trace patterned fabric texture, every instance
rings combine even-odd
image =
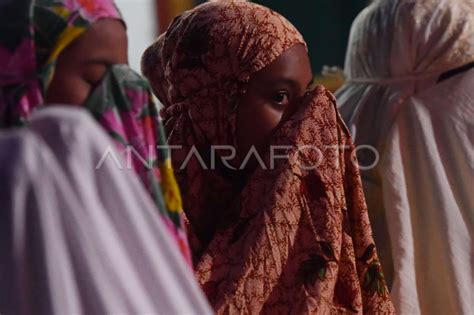
[[[122,19],[113,1],[70,0],[56,1],[52,0],[22,1],[5,1],[2,8],[0,55],[2,62],[0,73],[0,127],[5,128],[24,125],[35,110],[44,106],[44,95],[53,76],[57,58],[62,51],[89,28],[95,22],[103,18]],[[87,108],[116,141],[118,148],[124,151],[128,150],[134,168],[151,194],[170,231],[174,236],[185,257],[190,261],[190,255],[181,215],[182,209],[180,193],[171,168],[170,157],[166,147],[165,139],[156,107],[152,99],[147,82],[125,65],[115,65],[109,69],[103,79],[82,106]],[[11,24],[16,25],[12,32]]]
[[[164,121],[170,144],[183,146],[183,150],[172,151],[178,181],[183,189],[184,208],[189,224],[192,251],[198,278],[217,314],[289,313],[302,314],[353,313],[392,314],[393,310],[373,242],[357,166],[351,162],[354,152],[350,138],[338,115],[333,96],[321,86],[312,92],[299,112],[282,126],[273,137],[272,144],[289,146],[288,159],[276,161],[273,169],[257,169],[253,174],[243,174],[219,168],[206,170],[197,159],[186,160],[187,153],[194,148],[205,155],[211,145],[236,145],[236,110],[239,89],[253,73],[264,68],[289,48],[304,42],[300,34],[286,19],[265,7],[242,1],[218,1],[201,5],[175,19],[169,28],[145,53],[142,60],[142,70],[165,107],[163,111]],[[304,144],[326,149],[317,168],[306,172],[297,150]],[[320,155],[305,151],[304,162],[314,165]]]

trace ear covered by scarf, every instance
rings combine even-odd
[[[251,74],[267,66],[287,49],[298,44],[306,45],[301,35],[292,24],[283,17],[267,8],[253,3],[242,1],[217,1],[203,4],[175,18],[166,32],[160,36],[154,44],[147,49],[142,58],[142,72],[150,80],[153,90],[164,106],[162,113],[169,144],[182,146],[181,150],[173,150],[173,161],[178,181],[183,193],[184,210],[195,229],[206,231],[210,230],[213,223],[205,224],[206,218],[210,218],[209,209],[227,207],[231,199],[240,188],[217,172],[203,169],[202,165],[195,159],[190,160],[185,168],[181,168],[189,152],[194,148],[209,152],[210,145],[236,145],[235,129],[237,104],[239,88],[248,81]],[[218,197],[214,191],[220,191]]]

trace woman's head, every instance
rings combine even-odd
[[[46,98],[47,102],[82,104],[97,82],[97,78],[104,74],[106,65],[126,62],[126,36],[120,14],[113,0],[38,0],[34,1],[26,0],[24,1],[9,1],[2,5],[0,24],[0,31],[3,35],[0,42],[0,59],[2,64],[0,76],[0,84],[2,91],[0,98],[0,127],[7,127],[25,124],[33,111],[44,104]]]
[[[309,89],[313,79],[308,55],[304,45],[298,44],[284,51],[280,56],[267,66],[258,72],[251,74],[250,79],[243,89],[238,101],[236,129],[236,135],[238,151],[245,154],[254,146],[260,151],[264,150],[266,144],[273,132],[285,117],[291,116],[302,102],[303,98]]]
[[[261,145],[268,135],[279,123],[285,109],[303,96],[312,77],[311,70],[304,40],[297,30],[285,18],[269,9],[249,2],[239,1],[218,1],[204,4],[186,12],[174,20],[168,29],[144,54],[142,61],[142,71],[150,80],[156,94],[164,105],[165,125],[169,133],[183,119],[191,126],[194,140],[169,138],[173,145],[186,143],[197,145],[238,145],[242,148],[248,148],[250,144]],[[180,137],[189,137],[181,133]]]
[[[111,19],[104,19],[95,23],[82,35],[77,39],[60,54],[58,58],[54,74],[46,92],[45,99],[46,103],[81,105],[87,98],[112,64],[127,64],[127,39],[124,25],[120,21]]]
[[[37,59],[39,67],[51,65],[55,68],[45,84],[45,102],[78,105],[83,104],[96,84],[101,80],[110,65],[127,63],[127,40],[125,26],[121,20],[120,14],[111,0],[88,1],[80,0],[68,0],[58,1],[45,0],[36,2],[34,9],[35,41],[37,49]]]
[[[389,78],[433,74],[435,77],[445,71],[456,68],[472,61],[474,54],[474,47],[472,39],[474,35],[474,2],[470,0],[376,0],[358,15],[352,26],[347,50],[345,71],[348,79],[381,78]]]

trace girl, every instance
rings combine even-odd
[[[267,8],[245,1],[219,1],[204,4],[179,16],[145,53],[142,60],[142,68],[164,106],[163,117],[170,144],[176,146],[173,157],[177,178],[182,190],[197,276],[217,314],[238,313],[292,313],[296,314],[341,312],[389,314],[393,312],[372,238],[357,167],[351,160],[353,149],[349,135],[339,117],[333,96],[322,87],[310,90],[312,75],[305,43],[298,31],[283,17]]]

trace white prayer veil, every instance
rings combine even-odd
[[[365,192],[379,254],[389,278],[393,279],[392,300],[400,314],[473,314],[474,288],[474,195],[471,190],[474,182],[473,142],[474,136],[474,70],[469,70],[438,83],[441,74],[474,62],[474,0],[379,0],[372,3],[356,18],[351,31],[345,65],[345,72],[348,81],[336,94],[342,115],[353,135],[358,146]],[[378,152],[379,160],[375,167],[367,167],[378,161],[374,150]]]
[[[2,261],[0,268],[0,314],[208,314],[212,313],[189,267],[176,247],[153,203],[133,171],[129,169],[104,132],[84,110],[71,108],[53,107],[36,112],[28,127],[16,130],[2,131],[0,135],[0,254]],[[109,156],[102,159],[107,151]]]

